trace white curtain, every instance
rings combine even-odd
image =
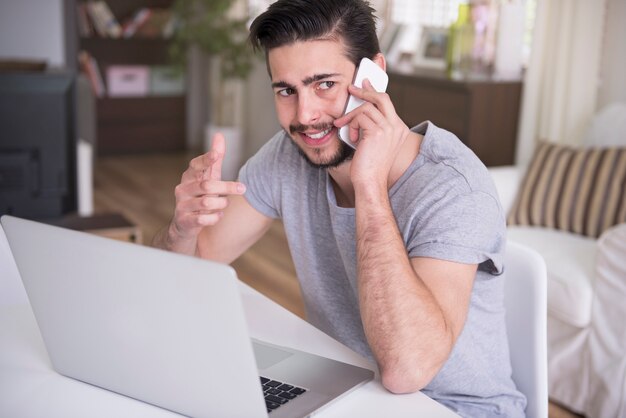
[[[526,165],[530,160],[536,141],[540,139],[564,144],[579,145],[582,140],[582,134],[594,113],[598,88],[602,41],[606,0],[591,1],[587,0],[538,0],[531,56],[525,77],[516,156],[516,164]]]

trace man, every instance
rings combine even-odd
[[[221,182],[220,171],[225,149],[223,136],[216,135],[210,152],[192,160],[175,192],[177,201],[174,218],[154,241],[160,247],[227,263],[232,262],[264,234],[275,217],[283,221],[302,290],[308,321],[378,364],[383,384],[390,392],[405,393],[420,390],[465,416],[523,416],[525,400],[512,383],[504,320],[501,270],[505,235],[504,216],[485,166],[452,134],[426,122],[410,130],[397,115],[388,95],[376,92],[367,81],[362,89],[350,85],[360,58],[369,57],[385,70],[386,62],[379,50],[372,8],[363,0],[278,0],[252,23],[250,38],[254,47],[265,52],[279,121],[284,131],[275,135],[240,171],[240,182]],[[355,151],[338,139],[338,128],[348,124],[352,141],[360,137]],[[366,104],[342,117],[349,93],[365,100]]]

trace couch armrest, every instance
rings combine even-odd
[[[595,274],[595,287],[589,343],[589,351],[591,363],[591,373],[589,383],[589,406],[587,413],[592,417],[626,416],[626,356],[626,328],[623,323],[626,316],[626,256],[626,222],[606,230],[598,240]]]
[[[499,166],[497,167],[490,167],[488,170],[494,182],[503,208],[506,215],[510,211],[518,192],[520,186],[523,170],[517,166]]]

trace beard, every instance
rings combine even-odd
[[[325,158],[321,158],[322,150],[314,149],[313,151],[318,158],[314,161],[304,150],[302,146],[296,141],[295,142],[298,148],[298,152],[311,167],[318,169],[323,169],[334,168],[353,158],[355,151],[354,149],[342,141],[338,139],[339,147],[335,152],[335,153]],[[321,131],[334,128],[334,124],[327,124],[305,125],[289,125],[289,132],[292,138],[296,134],[307,130],[310,128]]]

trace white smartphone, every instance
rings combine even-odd
[[[368,79],[377,92],[385,92],[388,84],[388,76],[386,72],[374,62],[367,58],[363,58],[360,63],[356,71],[353,83],[357,87],[361,88],[364,79]],[[350,95],[348,99],[344,113],[345,114],[355,109],[364,103],[364,101],[354,96]],[[356,148],[356,143],[351,141],[349,137],[349,126],[346,125],[339,129],[339,138],[353,148]]]

